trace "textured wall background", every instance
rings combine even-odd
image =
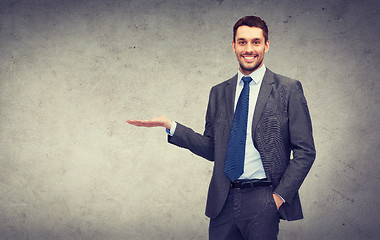
[[[240,0],[177,1],[173,0],[87,1],[1,0],[0,8],[0,239],[207,239],[208,220],[204,215],[205,201],[212,164],[184,150],[168,145],[163,129],[140,129],[125,124],[126,119],[144,119],[163,114],[202,132],[209,90],[214,85],[234,75],[238,65],[231,49],[232,26],[243,15],[258,15],[265,19],[270,29],[271,48],[266,58],[266,65],[274,71],[302,81],[311,112],[317,149],[317,159],[301,190],[305,219],[299,222],[281,223],[280,239],[327,239],[375,239],[379,234],[379,133],[379,52],[380,22],[378,1],[325,0],[311,1],[271,0],[266,1]]]

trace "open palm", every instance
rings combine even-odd
[[[127,120],[127,124],[128,123],[135,126],[142,127],[164,127],[170,129],[171,125],[171,121],[165,117],[163,116],[159,116],[148,120]]]

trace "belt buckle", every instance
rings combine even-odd
[[[243,189],[248,188],[252,186],[252,182],[244,182],[244,180],[241,184],[241,189]]]

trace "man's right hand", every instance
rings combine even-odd
[[[142,127],[164,127],[168,129],[172,128],[171,127],[172,121],[167,118],[164,116],[160,116],[147,120],[127,120],[127,124],[128,123],[135,126]]]

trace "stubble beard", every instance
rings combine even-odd
[[[245,72],[248,73],[248,72],[251,73],[255,71],[261,66],[262,66],[263,60],[263,59],[259,62],[258,62],[251,67],[250,68],[246,67],[241,63],[239,63],[242,74],[243,73]]]

